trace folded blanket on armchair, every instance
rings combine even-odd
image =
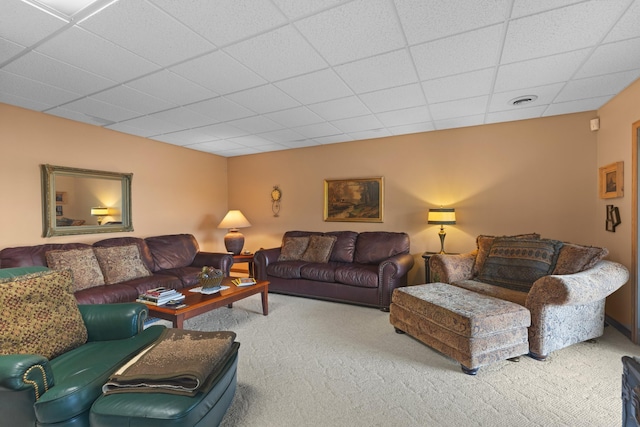
[[[239,344],[234,342],[237,334],[229,331],[203,332],[169,328],[165,330],[157,340],[112,375],[103,387],[103,394],[127,392],[160,392],[192,396],[201,391],[205,391],[212,385],[212,381],[224,366],[229,355],[237,351]]]

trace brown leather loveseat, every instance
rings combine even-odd
[[[368,232],[338,231],[325,233],[304,231],[289,231],[284,234],[282,247],[258,250],[254,257],[255,274],[257,279],[270,281],[269,291],[273,292],[376,307],[388,312],[393,290],[398,287],[407,285],[407,274],[415,262],[409,252],[410,242],[408,234],[399,232]]]
[[[169,288],[180,289],[198,284],[198,274],[203,266],[212,266],[222,270],[227,277],[233,262],[233,256],[227,253],[201,252],[194,236],[190,234],[177,234],[144,238],[132,237],[121,237],[105,239],[92,244],[78,243],[47,244],[31,246],[5,248],[0,251],[0,268],[35,266],[51,267],[51,260],[55,261],[60,268],[70,268],[74,274],[74,294],[79,304],[95,304],[131,302],[147,290],[162,286]]]

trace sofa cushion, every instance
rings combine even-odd
[[[73,276],[73,285],[74,291],[85,289],[90,287],[104,285],[105,281],[96,256],[92,248],[85,248],[83,249],[57,250],[53,250],[46,253],[46,257],[49,268],[56,270],[70,269]]]
[[[286,279],[301,279],[301,268],[308,263],[304,261],[285,261],[283,262],[278,262],[272,263],[267,266],[267,274],[270,276]]]
[[[377,265],[351,264],[346,264],[335,268],[335,280],[336,282],[348,285],[361,287],[374,288],[378,287],[378,270]]]
[[[488,257],[484,263],[483,268],[479,276],[479,281],[527,293],[536,280],[551,273],[555,267],[559,251],[563,243],[557,240],[543,239],[503,238],[496,238],[491,246]]]
[[[39,354],[49,359],[53,358],[82,345],[87,341],[87,331],[72,291],[72,274],[70,270],[52,270],[25,275],[0,281],[0,306],[3,312],[0,322],[0,354]]]
[[[144,239],[149,247],[154,260],[155,268],[153,271],[164,270],[174,268],[190,266],[199,250],[198,244],[194,236],[187,234],[179,234],[177,235],[170,235],[151,237]]]
[[[354,263],[365,264],[375,264],[399,254],[408,253],[410,248],[409,237],[406,233],[394,232],[363,232],[358,234],[354,258]]]
[[[148,277],[152,274],[141,259],[139,248],[135,243],[130,245],[107,247],[94,247],[95,254],[105,279],[105,284],[111,284],[118,283],[141,277]]]
[[[116,237],[101,240],[97,242],[93,243],[93,247],[108,247],[125,246],[133,244],[137,245],[139,250],[140,256],[149,271],[154,271],[155,263],[149,247],[144,239],[137,237]]]
[[[335,267],[334,263],[309,263],[302,266],[300,270],[300,274],[301,278],[311,280],[323,282],[335,282]]]
[[[338,231],[334,232],[329,232],[324,234],[326,235],[338,237],[331,253],[330,261],[350,263],[354,260],[356,242],[358,237],[358,233],[351,231]]]
[[[574,274],[592,268],[598,262],[608,255],[608,250],[604,248],[577,245],[569,243],[565,243],[561,249],[558,258],[555,269],[552,273],[553,275]]]
[[[309,243],[301,259],[305,261],[316,263],[324,263],[328,262],[334,245],[335,245],[337,238],[336,236],[319,235],[311,235],[309,238]]]
[[[477,276],[482,270],[485,261],[488,255],[494,240],[499,237],[506,238],[538,239],[541,237],[538,233],[526,233],[528,234],[523,234],[508,236],[501,236],[479,235],[476,240],[478,250],[472,272],[473,276]]]
[[[46,252],[53,250],[64,250],[86,248],[90,248],[91,245],[80,243],[66,243],[62,244],[58,243],[56,244],[46,244],[40,245],[5,248],[0,251],[0,264],[3,268],[7,268],[29,266],[47,266]]]
[[[287,261],[300,260],[302,257],[309,244],[309,239],[308,235],[303,237],[284,237],[278,261]]]

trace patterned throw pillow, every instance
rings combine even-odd
[[[119,283],[137,278],[151,276],[152,274],[141,259],[139,248],[136,244],[108,247],[93,247],[98,261],[104,275],[106,284],[110,284]]]
[[[309,244],[309,236],[303,237],[286,237],[283,239],[283,243],[280,254],[277,261],[289,261],[300,260],[302,257]]]
[[[47,262],[49,268],[56,270],[71,269],[73,276],[73,283],[74,291],[78,291],[84,289],[105,284],[104,278],[96,257],[92,248],[86,248],[84,249],[58,250],[47,251],[45,255]]]
[[[557,240],[541,239],[496,238],[492,245],[479,277],[479,281],[527,293],[536,280],[551,273],[555,267],[559,252],[563,243]]]
[[[337,239],[337,236],[331,236],[311,235],[309,238],[309,243],[301,259],[305,261],[317,263],[326,263],[329,261],[332,249]]]
[[[10,279],[0,280],[0,306],[3,310],[0,319],[0,354],[40,354],[50,360],[87,342],[87,331],[72,291],[72,274],[70,270],[48,270],[48,271],[30,274]]]
[[[482,270],[485,261],[488,255],[492,245],[495,239],[500,237],[505,238],[534,239],[539,239],[540,235],[537,233],[527,233],[529,234],[524,234],[508,236],[501,236],[479,235],[476,240],[478,250],[472,272],[474,277],[475,276],[479,275]]]
[[[583,271],[593,267],[598,262],[608,255],[608,251],[606,248],[583,246],[569,243],[565,243],[560,251],[556,265],[552,275],[574,274]]]

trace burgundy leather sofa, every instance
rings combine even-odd
[[[278,261],[282,247],[258,250],[254,256],[255,275],[257,279],[270,281],[269,292],[279,293],[375,307],[388,312],[393,290],[398,287],[407,285],[407,274],[414,264],[414,258],[409,254],[410,242],[408,234],[399,232],[366,232],[340,231],[323,233],[304,231],[287,231],[283,237],[305,237],[313,234],[333,236],[337,236],[328,263],[316,263],[299,260]]]
[[[233,256],[227,253],[219,253],[201,252],[194,236],[189,234],[178,234],[144,238],[130,237],[109,238],[96,242],[92,245],[81,243],[48,244],[29,246],[5,248],[0,251],[0,268],[32,266],[47,266],[46,252],[53,250],[64,250],[85,248],[122,246],[134,244],[138,246],[141,258],[152,275],[112,284],[92,286],[75,292],[75,296],[79,304],[96,304],[130,302],[149,289],[161,286],[177,289],[193,286],[198,283],[198,274],[203,266],[212,266],[222,270],[227,277],[233,262]]]

